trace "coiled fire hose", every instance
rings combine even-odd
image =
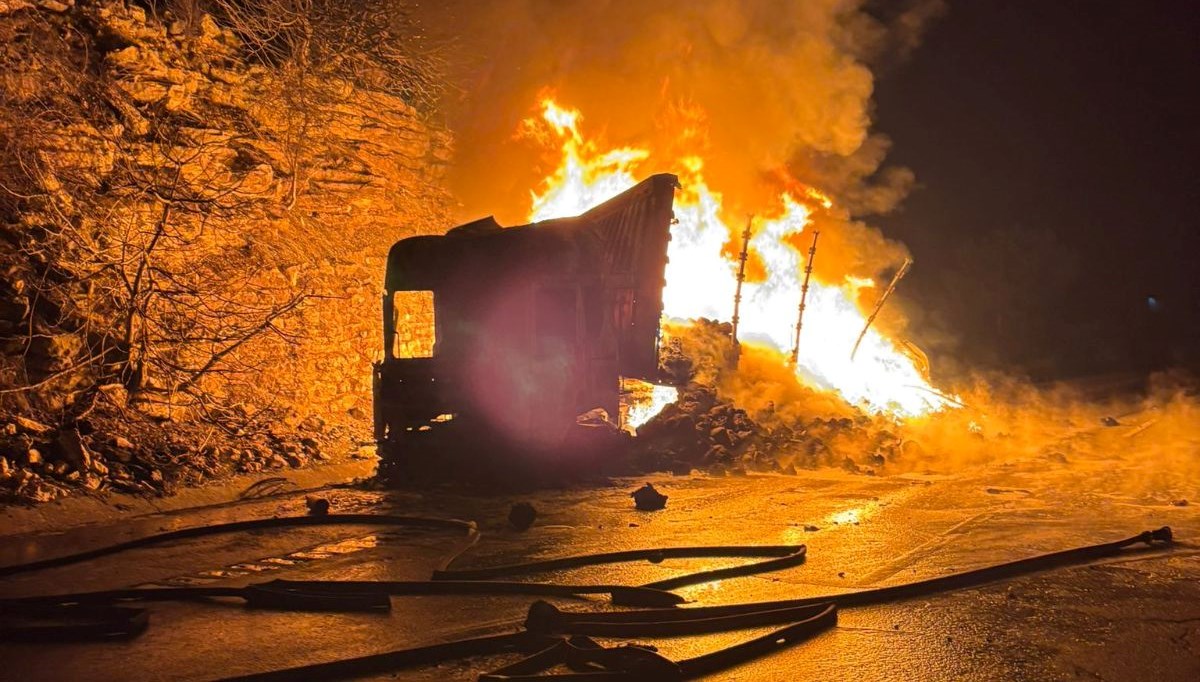
[[[334,678],[372,674],[467,657],[515,651],[533,655],[517,663],[484,675],[479,679],[494,682],[532,679],[533,673],[561,664],[582,672],[548,676],[560,682],[575,680],[687,680],[740,664],[807,639],[836,624],[837,607],[884,603],[963,588],[1119,554],[1140,543],[1156,549],[1174,542],[1169,526],[1114,542],[1084,546],[907,584],[836,595],[734,605],[684,608],[651,608],[622,612],[569,612],[542,601],[532,604],[522,632],[469,639],[230,678],[239,682]],[[667,589],[794,566],[805,560],[805,546],[751,546],[663,548],[578,556],[488,569],[452,570],[448,567],[478,541],[479,534],[473,522],[415,517],[344,514],[265,519],[178,530],[67,556],[0,568],[0,576],[67,564],[178,539],[255,529],[305,525],[401,525],[466,531],[466,540],[426,582],[364,581],[273,581],[243,588],[174,588],[138,589],[0,600],[7,613],[15,607],[33,617],[68,614],[86,622],[66,623],[61,632],[87,637],[137,634],[147,625],[145,610],[114,606],[113,602],[167,598],[191,599],[212,596],[242,596],[251,604],[293,609],[345,608],[354,610],[379,609],[388,595],[512,593],[570,596],[608,592],[616,602],[646,606],[670,606],[684,601]],[[717,556],[770,557],[767,561],[690,574],[637,587],[613,586],[568,586],[540,583],[492,582],[492,578],[624,561]],[[788,623],[785,628],[709,654],[675,663],[642,646],[603,647],[586,637],[673,637],[734,630]],[[22,635],[21,629],[0,625],[0,639]],[[46,625],[34,634],[47,635]]]

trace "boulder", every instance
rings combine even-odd
[[[57,441],[58,448],[61,459],[79,471],[85,471],[90,469],[92,464],[92,455],[90,451],[78,429],[71,428],[60,431]]]
[[[129,397],[128,392],[122,383],[110,383],[99,386],[98,389],[101,395],[115,406],[122,408],[127,406]]]
[[[527,502],[520,502],[513,505],[510,510],[508,517],[508,521],[513,528],[520,531],[527,530],[535,521],[537,514],[536,510],[533,505]]]
[[[36,372],[47,373],[70,366],[77,358],[84,346],[83,338],[74,334],[40,334],[31,339],[29,345],[29,350],[26,356],[27,365]]]
[[[18,415],[14,417],[14,423],[22,430],[27,433],[38,435],[46,434],[52,430],[52,427],[28,418],[27,418]]]
[[[57,13],[63,13],[74,6],[74,0],[35,0],[35,4],[39,7],[46,10]]]

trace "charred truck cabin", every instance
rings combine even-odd
[[[582,215],[505,228],[489,217],[461,225],[440,236],[415,236],[398,241],[389,251],[383,300],[383,359],[374,366],[374,427],[381,454],[381,472],[399,473],[460,449],[552,460],[569,448],[577,456],[586,449],[578,416],[598,408],[617,419],[620,378],[657,379],[663,289],[676,176],[659,173]]]

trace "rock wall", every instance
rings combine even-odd
[[[166,202],[176,207],[171,228],[199,236],[168,256],[190,272],[226,273],[234,260],[246,262],[230,285],[228,306],[302,300],[217,365],[242,380],[211,389],[246,414],[269,408],[287,425],[343,425],[343,433],[369,434],[370,364],[381,347],[380,297],[387,248],[405,235],[444,231],[449,225],[450,199],[441,182],[451,151],[450,137],[399,96],[346,82],[320,82],[321,99],[296,103],[297,87],[306,77],[254,60],[236,34],[206,14],[183,20],[130,3],[0,0],[0,106],[7,114],[0,127],[6,158],[0,164],[0,180],[9,191],[0,205],[0,410],[32,416],[52,426],[78,417],[81,396],[95,400],[97,384],[111,385],[112,344],[101,330],[104,307],[89,303],[100,294],[88,283],[104,267],[84,268],[131,229],[148,233]],[[188,204],[130,190],[130,177],[166,178],[204,200],[185,216]],[[182,417],[174,412],[143,403],[140,411],[165,420]],[[44,257],[46,244],[67,232],[76,240]],[[24,455],[7,453],[0,479]],[[63,287],[41,286],[57,277]]]

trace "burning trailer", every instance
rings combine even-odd
[[[380,475],[391,480],[463,464],[480,474],[484,461],[510,468],[517,461],[537,461],[539,470],[592,465],[624,437],[606,420],[581,420],[580,416],[600,410],[617,419],[622,377],[651,381],[659,379],[659,344],[667,254],[677,177],[659,173],[578,216],[504,228],[491,217],[461,225],[440,236],[417,236],[398,241],[389,252],[383,300],[383,359],[374,366],[374,430],[381,457]]]

